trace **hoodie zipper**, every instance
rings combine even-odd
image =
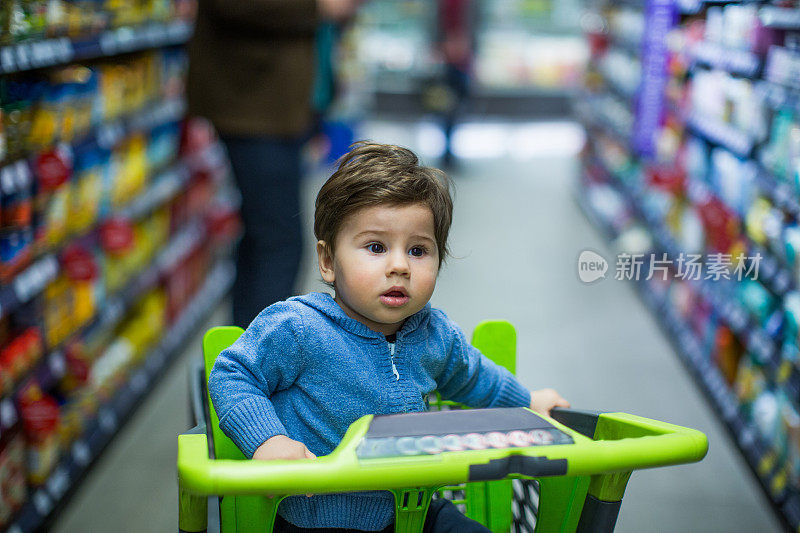
[[[390,353],[390,358],[393,372],[397,381],[399,381],[400,377],[394,361],[395,350],[396,348],[396,343],[386,343],[389,345]]]

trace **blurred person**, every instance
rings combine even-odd
[[[474,36],[476,0],[437,0],[436,35],[435,42],[437,54],[444,65],[444,83],[448,90],[449,101],[442,106],[443,130],[445,137],[445,146],[442,161],[443,168],[452,168],[455,162],[452,146],[452,135],[459,114],[462,110],[469,93],[471,72],[474,52]]]
[[[302,227],[300,214],[301,149],[313,125],[312,87],[315,76],[315,33],[322,22],[342,22],[351,18],[363,0],[199,0],[194,34],[189,46],[189,67],[187,90],[190,113],[210,119],[227,150],[236,183],[242,195],[241,214],[245,233],[238,247],[236,261],[237,273],[232,292],[234,324],[244,328],[265,307],[292,295],[302,255]]]

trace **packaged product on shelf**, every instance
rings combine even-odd
[[[94,362],[90,371],[88,385],[89,390],[96,394],[101,402],[108,401],[119,388],[127,376],[130,365],[133,358],[133,348],[126,338],[118,337],[106,348]]]
[[[143,190],[147,178],[148,168],[146,154],[146,140],[143,134],[137,134],[124,141],[115,151],[112,157],[115,161],[116,172],[113,176],[113,180],[111,192],[111,206],[120,207]]]
[[[4,431],[0,443],[0,527],[7,526],[16,511],[18,511],[27,498],[27,474],[25,462],[25,449],[24,436],[17,426],[8,430]]]
[[[750,313],[758,323],[762,325],[766,324],[769,318],[776,310],[777,302],[776,297],[769,291],[758,281],[750,279],[744,279],[737,285],[737,291],[739,300]],[[779,307],[777,311],[780,312]]]
[[[157,127],[150,131],[148,141],[146,158],[150,169],[157,169],[161,168],[175,160],[178,153],[180,138],[180,128],[178,123],[169,123]]]
[[[711,153],[711,166],[709,176],[710,184],[727,206],[731,206],[739,216],[743,216],[751,204],[755,193],[755,179],[757,171],[755,164],[751,161],[743,161],[724,149],[713,149]]]
[[[13,391],[14,386],[41,358],[44,354],[44,348],[42,335],[40,329],[36,327],[29,327],[17,335],[0,349],[0,373],[4,378],[0,386],[0,397]]]
[[[42,84],[27,83],[18,80],[6,78],[0,78],[0,99],[3,109],[3,127],[6,137],[6,158],[15,158],[27,148],[31,127],[33,101],[38,99],[43,90]]]
[[[70,0],[47,0],[46,17],[46,31],[47,37],[60,37],[66,35],[68,27],[68,16],[67,5]]]
[[[7,280],[24,267],[27,263],[32,253],[33,235],[33,178],[28,166],[17,166],[4,169],[0,183],[0,190],[3,194],[0,198],[0,280]]]
[[[5,2],[2,4],[0,4],[0,45],[8,44],[10,41],[10,30],[9,26],[10,18],[10,2]]]
[[[767,381],[763,371],[763,367],[756,359],[753,353],[747,352],[740,360],[739,367],[737,371],[733,390],[737,397],[742,416],[748,421],[752,423],[753,419],[753,404],[759,396],[767,387]]]
[[[210,209],[207,218],[207,226],[212,245],[216,250],[221,244],[234,242],[241,232],[241,223],[238,208],[234,205],[224,202],[215,202],[212,209]],[[222,250],[220,249],[218,253],[225,255],[231,254],[229,249]]]
[[[44,483],[59,459],[60,447],[58,436],[58,428],[60,421],[60,409],[55,399],[41,390],[36,382],[32,381],[21,390],[18,397],[18,405],[26,440],[27,448],[28,480],[34,486]]]
[[[59,346],[72,332],[72,320],[71,313],[74,308],[74,294],[71,289],[66,274],[60,274],[46,287],[43,293],[44,299],[43,316],[46,344],[50,347]]]
[[[124,255],[132,250],[135,240],[133,225],[129,220],[117,217],[105,220],[100,226],[100,240],[103,251],[109,256]]]
[[[739,220],[735,212],[718,198],[711,195],[700,198],[696,205],[698,214],[702,221],[707,241],[707,249],[723,253],[730,253],[735,256],[737,251],[741,251],[741,236]]]
[[[68,343],[64,350],[66,366],[66,370],[64,375],[59,382],[58,388],[60,393],[68,396],[83,387],[87,383],[92,361],[91,356],[86,349],[83,343],[79,339]]]
[[[778,179],[790,185],[795,194],[800,193],[800,176],[797,171],[800,166],[800,120],[794,110],[789,108],[784,108],[777,111],[773,116],[770,128],[770,134],[767,142],[760,152],[760,158],[765,167],[771,171]]]
[[[80,234],[96,224],[100,214],[104,178],[106,169],[103,159],[104,155],[101,150],[95,149],[76,153],[74,170],[69,186],[69,204],[67,218],[67,231],[71,234]]]
[[[5,130],[4,125],[5,120],[3,114],[4,116],[3,106],[0,101],[0,163],[6,158],[7,150],[7,143]]]
[[[71,324],[69,328],[70,334],[87,323],[94,316],[101,305],[104,293],[102,280],[100,278],[100,270],[95,255],[91,249],[79,243],[72,243],[61,254],[61,262],[73,296],[71,300],[73,304],[70,314]]]
[[[731,330],[724,326],[720,326],[717,330],[713,354],[716,365],[729,385],[733,385],[735,382],[740,360],[743,353],[743,347]]]
[[[164,285],[168,298],[167,317],[170,324],[178,318],[198,288],[203,276],[207,270],[209,249],[201,245],[190,254],[165,278]]]
[[[7,14],[9,40],[13,42],[40,38],[45,34],[46,14],[46,2],[43,0],[8,0],[3,4],[6,4]]]
[[[119,338],[125,338],[132,350],[131,363],[135,365],[139,364],[147,353],[155,344],[164,331],[166,324],[166,296],[162,290],[156,288],[145,295],[136,307],[131,317],[120,332]]]

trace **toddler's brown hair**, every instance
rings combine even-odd
[[[411,150],[399,146],[362,141],[352,144],[349,152],[340,158],[338,168],[321,188],[316,198],[314,232],[317,239],[325,241],[332,257],[335,252],[335,239],[345,219],[361,208],[382,205],[393,205],[398,206],[419,203],[427,205],[433,213],[435,238],[439,255],[439,268],[448,253],[447,240],[452,219],[453,204],[450,192],[450,180],[444,172],[436,168],[421,166],[417,157]]]

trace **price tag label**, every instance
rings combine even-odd
[[[7,398],[0,403],[0,425],[3,428],[8,428],[16,424],[18,417],[17,412],[12,400]]]
[[[759,474],[762,478],[767,476],[767,475],[773,468],[775,464],[776,458],[775,454],[772,452],[768,452],[763,456],[759,462],[757,470]]]
[[[17,70],[16,63],[12,47],[4,47],[0,49],[0,66],[2,66],[3,72],[12,72]]]
[[[58,39],[52,41],[52,46],[53,52],[59,62],[70,62],[74,55],[74,51],[71,40],[65,37]]]
[[[123,302],[118,299],[113,299],[108,302],[103,313],[101,321],[106,325],[109,325],[117,322],[121,319],[125,309]]]
[[[787,475],[786,471],[782,470],[774,476],[770,485],[771,490],[774,496],[778,496],[785,490],[787,483]]]
[[[726,421],[730,421],[734,419],[738,414],[738,407],[737,403],[733,397],[729,394],[724,394],[723,396],[724,400],[721,404],[721,409],[723,417]]]
[[[777,373],[776,380],[778,384],[782,384],[786,382],[790,376],[793,368],[793,364],[789,360],[783,359],[781,362]]]
[[[791,276],[785,269],[781,269],[775,277],[773,282],[775,290],[780,294],[784,293],[788,290],[791,283]]]
[[[91,459],[90,449],[84,441],[80,440],[74,443],[72,447],[72,453],[73,459],[77,465],[82,467],[86,467],[89,463]]]
[[[15,47],[17,63],[19,69],[24,70],[31,68],[31,53],[30,46],[26,44],[19,44]]]
[[[50,41],[40,41],[32,44],[32,48],[31,50],[34,64],[41,66],[49,65],[54,63],[54,56],[52,50]]]
[[[53,508],[53,504],[50,497],[46,493],[44,490],[40,489],[35,492],[32,499],[35,508],[37,512],[40,516],[47,516]]]
[[[141,394],[146,390],[149,383],[149,380],[145,371],[139,370],[132,376],[130,384],[132,390],[137,394]]]
[[[106,407],[101,409],[99,413],[99,422],[102,429],[107,433],[112,433],[117,429],[118,425],[118,420],[116,415],[111,409]]]
[[[740,445],[744,448],[750,448],[754,443],[755,438],[752,430],[748,427],[744,427],[744,428],[739,434],[739,441]]]
[[[61,498],[66,492],[70,485],[70,479],[68,474],[61,466],[52,473],[47,482],[46,486],[51,495],[57,500]]]
[[[55,378],[60,378],[64,376],[66,372],[66,360],[63,351],[57,351],[52,353],[49,359],[49,364],[50,370],[52,374]]]

